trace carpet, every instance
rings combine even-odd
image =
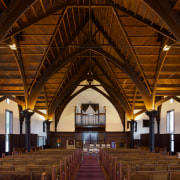
[[[88,155],[90,156],[85,156],[84,155],[83,160],[80,166],[79,171],[77,175],[77,176],[76,180],[105,180],[104,176],[101,169],[96,156]]]

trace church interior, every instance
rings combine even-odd
[[[180,67],[180,0],[24,0],[0,0],[0,149],[0,180],[51,180],[169,180],[180,180]]]

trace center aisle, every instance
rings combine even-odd
[[[88,155],[90,156],[85,156],[84,155],[83,160],[80,166],[79,171],[77,175],[77,176],[76,180],[105,180],[105,179],[100,166],[99,164],[96,156]]]

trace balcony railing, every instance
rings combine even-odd
[[[75,116],[76,117],[75,120],[75,125],[78,126],[87,126],[85,127],[92,126],[105,126],[106,122],[105,113],[93,114],[86,114],[76,113]]]

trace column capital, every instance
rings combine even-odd
[[[46,119],[48,120],[43,121],[46,123],[52,123],[52,120]]]
[[[150,110],[152,111],[146,111],[146,115],[155,117],[156,116],[157,116],[159,112],[155,110]]]
[[[29,109],[26,109],[20,112],[26,117],[31,117],[34,113],[35,112]]]

